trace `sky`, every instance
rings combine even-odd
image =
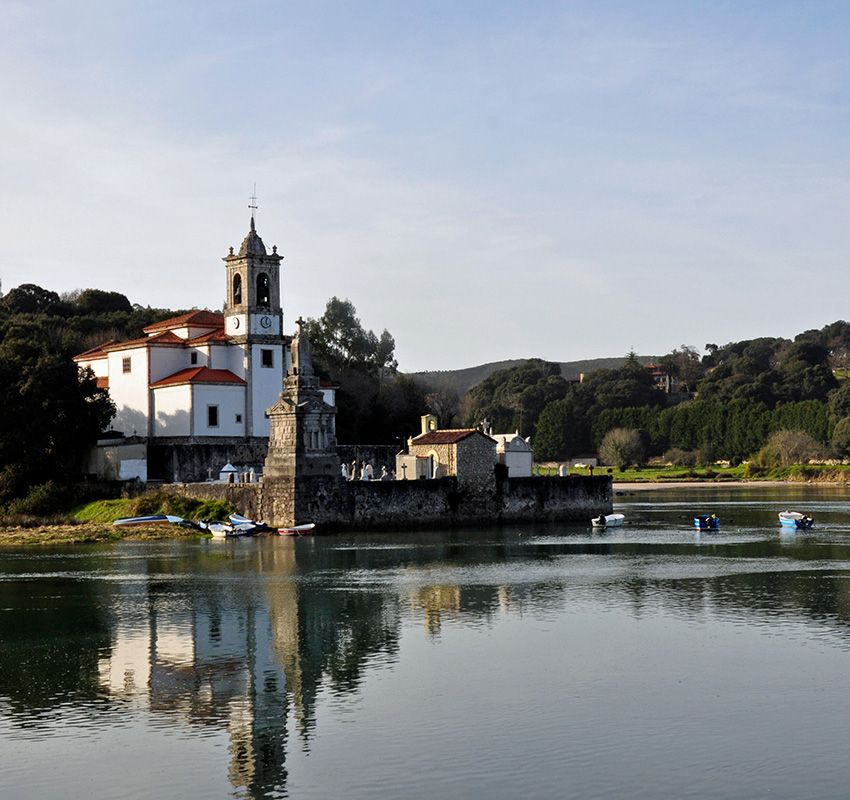
[[[538,357],[563,361],[722,343],[759,336],[788,336],[850,316],[850,5],[845,2],[604,2],[262,2],[77,0],[70,2],[0,0],[0,275],[4,290],[29,282],[60,292],[89,287],[122,292],[133,302],[168,308],[221,307],[225,289],[223,257],[248,232],[250,194],[257,183],[257,232],[283,254],[282,297],[287,331],[299,315],[318,317],[331,295],[351,299],[365,327],[392,332],[402,370],[450,369],[510,358]]]

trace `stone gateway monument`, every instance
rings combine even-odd
[[[290,526],[307,522],[335,521],[339,516],[341,499],[340,463],[337,453],[335,420],[336,408],[327,404],[312,366],[310,343],[303,328],[303,319],[296,321],[297,331],[291,346],[291,366],[284,380],[284,387],[277,403],[268,410],[270,425],[269,448],[264,470],[262,500],[262,516],[277,526]]]

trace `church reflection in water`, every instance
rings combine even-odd
[[[359,684],[364,662],[379,651],[392,661],[397,651],[400,622],[397,600],[382,592],[331,592],[299,577],[294,542],[274,541],[251,552],[251,558],[226,565],[248,580],[217,580],[212,583],[193,580],[184,585],[170,576],[149,578],[144,598],[138,597],[138,585],[128,584],[124,596],[115,598],[116,622],[110,646],[102,649],[98,664],[98,687],[100,695],[134,705],[172,725],[175,717],[190,725],[227,731],[229,756],[228,777],[233,786],[253,797],[265,797],[285,786],[287,738],[294,735],[306,749],[315,729],[315,703],[322,687],[338,693],[354,692]]]

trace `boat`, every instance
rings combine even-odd
[[[624,515],[620,513],[612,513],[614,514],[602,515],[592,519],[591,522],[592,526],[596,528],[602,528],[620,526],[624,525]]]
[[[710,514],[702,514],[694,516],[694,527],[703,530],[717,530],[720,526],[720,518],[716,514],[712,513]]]
[[[797,529],[809,529],[813,526],[814,520],[812,516],[799,512],[787,510],[779,513],[779,520],[782,527]]]
[[[263,522],[258,522],[247,518],[236,513],[229,515],[228,520],[235,532],[247,535],[266,532],[270,532],[274,529]]]
[[[113,523],[114,526],[148,525],[165,523],[170,524],[182,524],[185,520],[178,516],[162,514],[157,515],[151,515],[117,519]]]
[[[278,528],[278,533],[281,535],[303,535],[314,530],[316,526],[315,523],[308,523],[290,527]]]

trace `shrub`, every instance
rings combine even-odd
[[[794,430],[781,430],[772,434],[765,445],[756,456],[755,460],[759,466],[789,466],[793,464],[806,463],[810,460],[823,456],[823,447],[806,432]]]
[[[157,492],[140,496],[134,503],[134,515],[170,514],[188,519],[213,519],[222,520],[235,511],[234,506],[226,500],[214,499],[201,500],[163,492]]]
[[[616,428],[607,432],[600,445],[599,450],[600,459],[605,463],[617,466],[622,470],[632,464],[639,464],[643,462],[643,443],[639,432],[635,429]]]
[[[671,448],[664,453],[663,458],[664,463],[672,466],[683,467],[689,467],[694,466],[697,462],[696,453],[679,448]]]
[[[24,497],[13,501],[8,505],[7,513],[11,515],[23,515],[44,516],[58,514],[68,509],[73,503],[73,491],[69,488],[53,481],[48,482],[32,487]]]
[[[729,463],[732,468],[740,466],[742,462],[742,458],[736,455],[731,458]]]

